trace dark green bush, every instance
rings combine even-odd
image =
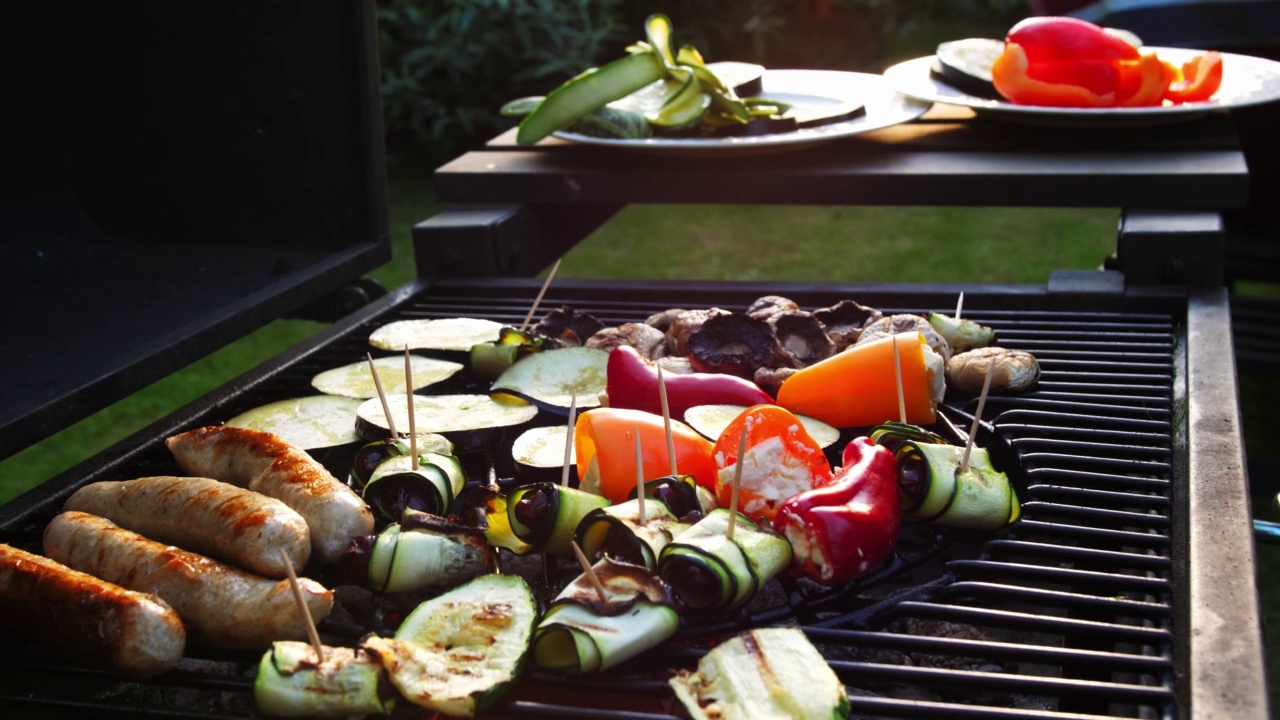
[[[434,160],[445,160],[511,124],[497,113],[503,102],[525,95],[541,94],[597,62],[602,50],[618,31],[615,12],[620,0],[384,0],[379,7],[379,38],[382,69],[382,100],[389,150],[426,150]]]

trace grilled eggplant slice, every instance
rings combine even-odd
[[[495,397],[475,394],[457,394],[453,395],[421,395],[414,398],[415,426],[418,433],[433,433],[442,435],[454,444],[456,453],[463,454],[485,449],[497,439],[505,428],[522,425],[534,419],[538,411],[536,406],[509,395],[499,394]],[[357,411],[356,427],[361,437],[371,440],[388,437],[390,431],[382,405],[378,398],[371,398],[360,405]],[[408,403],[406,397],[393,395],[386,400],[398,431],[404,433],[408,428]]]
[[[991,68],[997,57],[1003,52],[1005,44],[1003,40],[983,38],[969,38],[941,43],[937,48],[934,62],[931,67],[931,75],[936,79],[970,95],[990,99],[1001,99],[992,82]]]
[[[370,335],[369,342],[373,347],[384,350],[402,352],[407,348],[411,350],[419,349],[463,353],[467,353],[474,345],[498,340],[503,325],[495,321],[479,318],[443,318],[439,319],[420,319],[395,321],[378,328]]]
[[[746,410],[746,406],[720,404],[695,406],[685,412],[684,421],[705,437],[712,440],[717,439],[732,420]],[[797,419],[813,439],[824,449],[833,446],[840,438],[840,430],[822,421],[798,414]]]
[[[367,360],[320,372],[311,381],[312,387],[323,394],[362,399],[377,397],[377,390]],[[459,363],[416,355],[410,355],[410,363],[415,391],[451,378],[463,369],[463,365]],[[405,393],[406,380],[403,355],[393,355],[374,359],[373,363],[384,391],[388,395]]]
[[[599,397],[606,387],[608,351],[587,347],[564,347],[533,354],[519,359],[502,373],[492,384],[491,393],[508,393],[552,412],[567,415],[575,396],[579,410],[600,406]]]
[[[360,440],[355,424],[355,417],[362,400],[332,395],[316,395],[281,400],[250,409],[226,421],[225,425],[268,432],[303,450],[315,450],[353,444]]]

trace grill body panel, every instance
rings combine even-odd
[[[553,286],[542,308],[570,305],[609,324],[638,321],[667,307],[716,306],[740,310],[761,294],[783,294],[812,309],[850,298],[888,312],[946,311],[960,289],[966,292],[966,317],[996,328],[1000,344],[1036,353],[1043,367],[1043,384],[1025,395],[989,398],[978,438],[1015,483],[1023,503],[1023,519],[997,534],[972,534],[909,526],[891,563],[854,585],[824,590],[787,580],[737,618],[717,624],[686,625],[675,640],[603,676],[567,679],[531,673],[495,711],[494,717],[680,717],[664,679],[676,668],[691,668],[717,635],[757,624],[796,623],[803,627],[847,686],[856,717],[950,718],[1097,717],[1183,718],[1193,715],[1186,671],[1193,664],[1190,625],[1197,609],[1187,565],[1192,525],[1185,490],[1191,458],[1186,402],[1188,329],[1195,303],[1176,293],[1101,299],[1055,295],[1038,288],[707,284],[629,284],[562,281]],[[89,482],[177,472],[161,440],[193,426],[218,423],[255,405],[308,393],[313,374],[363,358],[371,330],[395,319],[471,316],[519,325],[538,287],[533,280],[412,283],[307,342],[0,509],[0,541],[38,550],[41,529],[71,491]],[[54,648],[0,634],[0,705],[39,712],[201,717],[253,717],[251,685],[259,655],[191,647],[178,670],[144,683],[125,682],[64,664]],[[942,414],[957,428],[969,428],[975,403],[968,397],[948,397]],[[1240,563],[1198,548],[1223,565]]]

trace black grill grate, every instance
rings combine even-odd
[[[682,631],[677,641],[600,677],[567,679],[534,674],[494,714],[501,717],[608,717],[657,719],[679,716],[664,680],[673,667],[692,667],[714,635],[754,623],[801,623],[849,688],[855,716],[919,718],[1132,717],[1177,718],[1174,538],[1175,382],[1180,334],[1179,305],[1150,312],[1084,312],[1037,297],[1031,301],[992,294],[985,311],[982,295],[969,295],[966,316],[996,328],[1000,343],[1036,353],[1044,373],[1040,388],[1022,396],[988,399],[980,440],[1020,487],[1024,519],[1002,532],[983,536],[913,527],[904,533],[895,562],[857,585],[818,592],[789,583],[752,606],[750,616]],[[1,516],[0,540],[38,550],[39,532],[69,491],[88,481],[177,472],[159,439],[173,430],[220,421],[258,404],[310,392],[308,382],[316,372],[363,358],[370,330],[391,320],[423,317],[479,316],[519,325],[535,288],[527,284],[498,287],[463,283],[387,300],[386,307],[346,323],[104,454],[105,459],[50,482],[22,511]],[[253,717],[251,685],[258,656],[193,648],[177,670],[147,683],[124,682],[60,663],[57,650],[6,636],[0,639],[0,705],[22,708],[25,715],[108,714],[196,717]],[[567,303],[610,324],[639,320],[669,306],[742,308],[762,291],[752,287],[628,288],[623,302],[615,286],[568,283],[553,289],[543,308]],[[848,296],[891,313],[949,309],[919,294],[854,294],[805,285],[788,294],[806,307],[820,307]],[[944,413],[952,427],[969,428],[973,400],[949,397]]]

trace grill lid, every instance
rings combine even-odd
[[[7,385],[0,397],[0,460],[250,332],[333,292],[390,259],[373,2],[310,6],[304,23],[290,4],[260,4],[247,14],[216,6],[189,12],[149,7],[108,9],[90,4],[31,3],[7,24],[6,45],[32,62],[4,64],[4,84],[23,111],[10,114],[21,127],[3,137],[5,192],[0,209],[0,295],[5,301],[5,332],[0,335],[0,373]]]

